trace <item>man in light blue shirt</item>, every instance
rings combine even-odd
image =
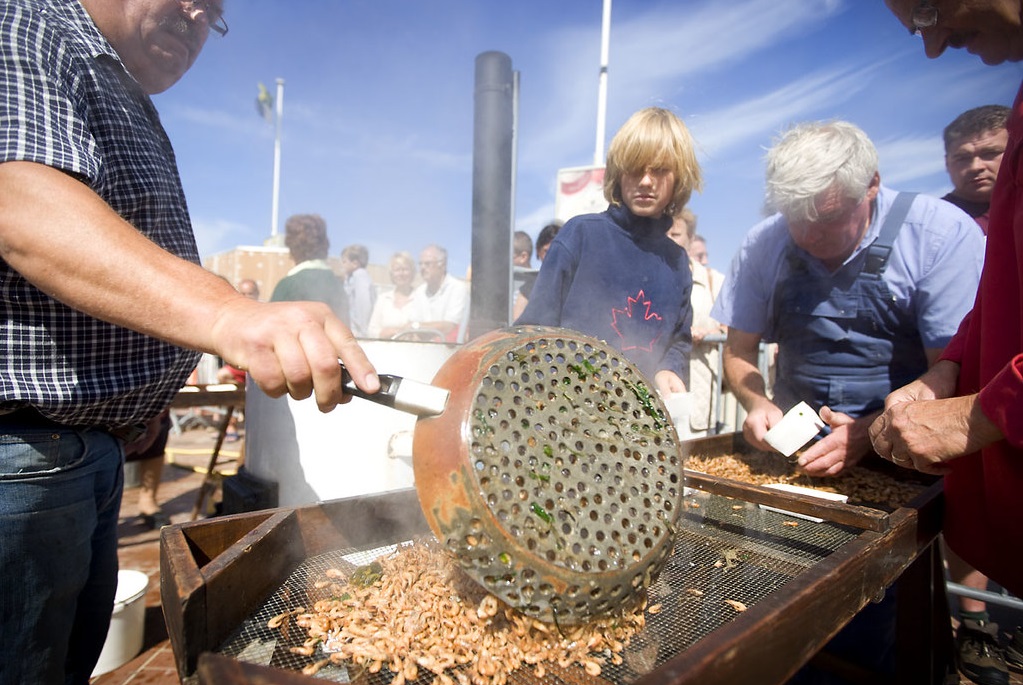
[[[790,130],[768,154],[766,204],[779,212],[752,228],[738,251],[711,315],[729,327],[724,357],[725,377],[748,413],[743,428],[745,439],[758,448],[770,450],[763,437],[796,402],[807,401],[830,427],[830,432],[799,456],[799,464],[809,475],[836,475],[871,452],[868,427],[882,409],[886,394],[921,375],[938,356],[972,306],[983,260],[983,239],[969,215],[936,198],[896,192],[880,185],[876,148],[860,129],[845,122],[802,124]],[[779,344],[772,398],[756,363],[760,341]]]

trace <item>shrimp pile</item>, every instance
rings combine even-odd
[[[795,464],[779,455],[760,452],[754,452],[746,454],[714,456],[692,455],[687,459],[686,468],[720,477],[756,485],[764,485],[770,483],[786,483],[823,491],[846,494],[852,504],[876,504],[893,509],[903,506],[926,487],[919,482],[898,480],[890,476],[859,466],[848,467],[837,477],[812,477],[800,471]]]
[[[646,624],[643,606],[577,626],[558,626],[527,617],[490,594],[467,577],[438,545],[416,542],[373,564],[351,575],[334,568],[314,580],[314,592],[325,598],[314,602],[311,611],[290,611],[270,621],[283,630],[291,620],[309,635],[302,647],[291,648],[299,654],[322,657],[302,671],[309,676],[330,662],[364,667],[371,674],[386,668],[392,674],[391,685],[401,685],[428,676],[435,685],[505,685],[509,674],[524,665],[533,666],[537,677],[576,665],[595,677],[606,663],[621,664],[628,639]]]

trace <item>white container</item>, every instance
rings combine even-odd
[[[118,580],[111,624],[98,662],[92,674],[92,678],[115,670],[137,656],[141,650],[144,636],[145,596],[149,582],[148,576],[142,572],[134,570],[119,570]]]
[[[416,416],[357,398],[325,414],[319,411],[314,398],[295,400],[289,397],[270,399],[249,380],[246,398],[246,448],[245,469],[251,476],[278,484],[278,506],[294,507],[332,499],[365,495],[414,487],[410,439],[416,424]],[[442,364],[458,349],[457,345],[418,342],[365,339],[358,341],[378,371],[430,384]]]
[[[141,484],[140,461],[136,460],[137,461],[127,462],[124,465],[124,489],[138,488]]]

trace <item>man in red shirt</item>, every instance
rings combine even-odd
[[[990,202],[1008,138],[1006,123],[1011,110],[1004,105],[990,104],[969,109],[955,118],[943,131],[946,170],[954,188],[941,199],[956,205],[972,217],[986,236],[988,231]],[[991,623],[985,600],[961,594],[958,598],[960,623],[955,634],[960,670],[979,685],[1003,685],[1008,683],[1008,671],[1003,652],[998,643],[998,625]],[[963,562],[952,550],[945,550],[950,580],[968,588],[980,591],[988,591],[988,577]]]
[[[1019,521],[1020,496],[1023,491],[1023,146],[1023,87],[1009,118],[1007,145],[992,196],[985,263],[976,302],[938,362],[918,380],[890,394],[885,411],[869,429],[876,452],[895,463],[929,473],[945,475],[946,513],[944,532],[949,546],[969,563],[1014,594],[1023,596],[1023,527]],[[912,32],[922,34],[926,55],[935,59],[948,47],[965,47],[989,64],[1023,60],[1023,0],[975,0],[969,3],[938,3],[926,0],[885,0],[891,10]]]

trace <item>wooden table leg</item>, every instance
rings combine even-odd
[[[219,426],[217,436],[206,471],[191,514],[191,521],[197,520],[202,511],[204,502],[207,496],[211,494],[216,482],[216,475],[214,471],[221,447],[225,439],[227,430],[234,411],[234,405],[229,405]]]
[[[898,620],[897,643],[897,683],[919,683],[923,685],[947,682],[946,678],[953,675],[958,683],[955,667],[950,612],[945,587],[945,581],[940,544],[936,539],[920,555],[903,574],[897,583]]]

